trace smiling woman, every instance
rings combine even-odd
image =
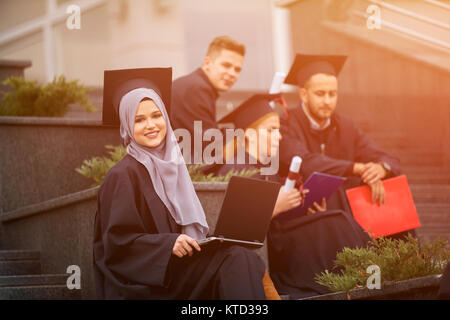
[[[166,136],[167,129],[167,125],[162,113],[154,102],[148,98],[144,98],[139,104],[135,119],[134,130],[134,139],[139,144],[151,148],[159,146]]]
[[[197,196],[169,120],[167,109],[170,103],[171,69],[137,69],[131,70],[117,70],[105,72],[104,99],[104,108],[114,108],[120,117],[120,132],[128,154],[108,172],[98,192],[98,208],[95,221],[94,244],[94,266],[96,285],[99,298],[111,299],[265,299],[262,282],[265,266],[260,257],[254,252],[240,246],[216,244],[200,248],[196,240],[205,238],[209,230],[204,211]]]

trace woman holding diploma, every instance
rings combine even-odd
[[[336,257],[336,253],[344,247],[366,246],[369,237],[350,215],[340,210],[327,211],[325,199],[320,204],[314,203],[312,207],[308,208],[307,215],[299,216],[288,214],[279,214],[299,206],[309,190],[299,191],[295,186],[291,188],[281,188],[275,207],[267,239],[270,276],[279,294],[290,295],[291,299],[295,299],[329,292],[327,288],[317,284],[314,280],[315,274],[322,272],[326,269],[330,270]],[[245,156],[243,161],[239,157],[239,142],[237,138],[234,164],[225,164],[218,170],[219,174],[225,174],[232,169],[237,170],[256,168],[261,172],[252,177],[256,178],[282,182],[282,180],[273,169],[277,160],[279,142],[282,138],[279,132],[280,126],[280,117],[268,103],[278,95],[258,95],[249,99],[218,122],[223,123],[234,123],[235,128],[245,129]],[[290,177],[296,181],[295,173]]]

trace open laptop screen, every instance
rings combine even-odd
[[[281,185],[277,183],[257,179],[233,176],[230,180],[215,230],[214,236],[249,241],[254,241],[263,242],[268,230],[272,215]]]

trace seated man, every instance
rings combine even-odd
[[[370,238],[350,215],[340,210],[334,210],[326,211],[326,203],[314,203],[312,208],[308,208],[308,215],[304,216],[283,215],[281,213],[292,209],[300,205],[303,197],[308,196],[306,189],[302,193],[295,188],[287,191],[282,188],[276,202],[267,239],[270,276],[278,292],[284,295],[289,295],[294,299],[320,294],[329,293],[328,289],[315,282],[314,277],[327,269],[331,271],[337,252],[346,247],[354,248],[365,246]],[[236,136],[236,151],[233,161],[219,166],[218,174],[226,175],[233,169],[239,171],[243,169],[260,169],[259,173],[255,173],[252,177],[278,182],[283,180],[276,174],[278,170],[278,148],[279,142],[282,137],[279,133],[280,123],[280,116],[269,106],[269,100],[274,99],[275,95],[255,95],[245,102],[232,112],[220,120],[220,122],[233,123],[236,129],[241,129],[243,137]]]
[[[221,36],[215,38],[210,44],[202,65],[202,66],[193,72],[174,81],[172,89],[171,120],[174,129],[185,129],[189,132],[191,139],[190,143],[191,147],[191,163],[202,163],[201,155],[196,157],[194,154],[194,134],[202,136],[205,131],[212,128],[218,129],[216,121],[216,101],[219,96],[219,92],[223,92],[229,90],[238,79],[242,68],[245,52],[245,46],[231,38],[226,36]],[[197,152],[202,151],[209,142],[207,142],[197,148]],[[193,121],[199,121],[196,125]]]
[[[351,212],[343,189],[358,186],[361,182],[366,184],[372,189],[372,201],[383,205],[385,197],[385,191],[381,181],[386,178],[400,174],[400,167],[398,159],[382,150],[348,118],[335,112],[338,98],[338,81],[337,77],[346,59],[346,56],[322,56],[297,54],[296,58],[286,79],[285,83],[299,86],[300,106],[290,111],[288,120],[281,123],[281,132],[284,138],[280,143],[280,163],[283,168],[288,166],[293,156],[302,156],[302,174],[305,179],[315,171],[341,176],[348,178],[343,187],[328,200],[328,209],[340,209],[347,212]]]

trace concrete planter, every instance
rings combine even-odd
[[[104,146],[109,144],[118,145],[122,142],[117,127],[102,126],[101,121],[55,118],[13,117],[0,117],[0,143],[2,151],[0,155],[0,212],[7,212],[79,191],[89,188],[92,182],[76,172],[75,168],[79,167],[84,160],[92,157],[106,155],[107,151]]]
[[[0,250],[33,250],[41,252],[42,274],[65,274],[69,265],[78,265],[81,269],[81,280],[82,284],[81,295],[82,299],[92,299],[96,297],[94,283],[92,263],[92,250],[94,219],[97,206],[97,195],[99,186],[46,201],[1,214],[0,218],[2,230],[0,234]],[[224,196],[227,183],[194,183],[197,193],[206,213],[208,223],[213,231],[215,226]]]
[[[304,298],[299,300],[422,300],[437,299],[441,275],[432,275],[430,276],[422,277],[385,284],[384,284],[380,290],[364,288],[353,289],[348,292],[340,292]]]

